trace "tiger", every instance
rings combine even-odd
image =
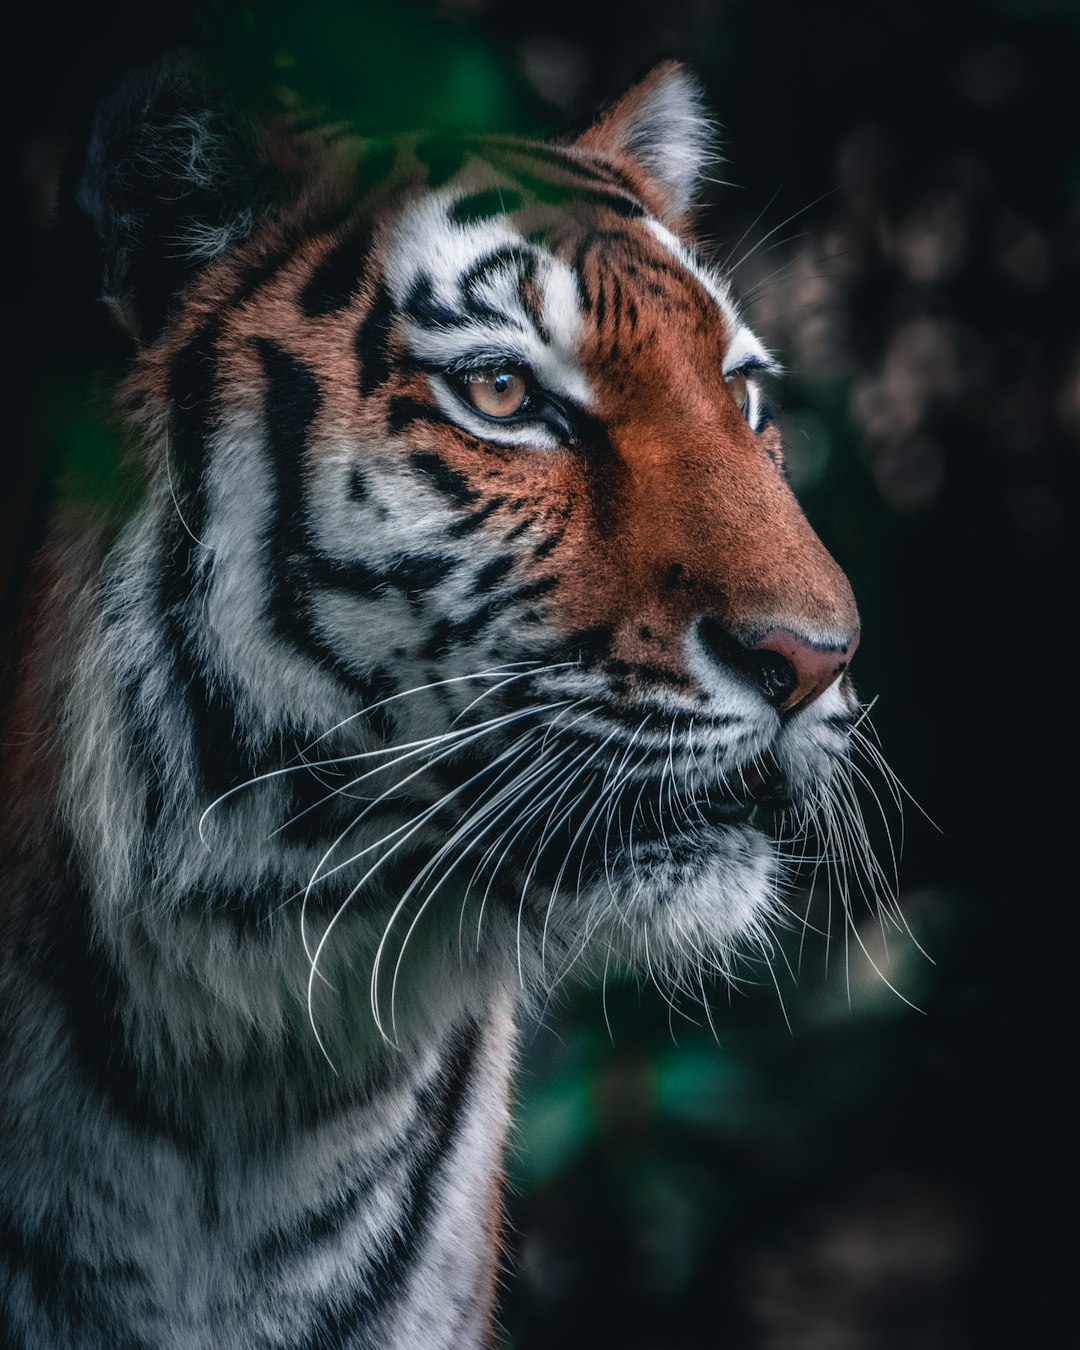
[[[788,834],[843,795],[861,706],[848,672],[861,632],[852,588],[795,501],[767,388],[779,365],[742,316],[729,277],[694,234],[717,136],[701,85],[682,63],[661,62],[579,133],[554,139],[439,132],[382,139],[254,115],[194,58],[178,54],[129,73],[100,103],[73,178],[75,203],[98,242],[102,298],[132,348],[119,394],[139,488],[123,522],[99,527],[59,508],[29,589],[16,682],[5,709],[0,1288],[3,1346],[199,1350],[466,1350],[495,1343],[503,1238],[503,1171],[519,1024],[565,981],[644,971],[675,986],[723,972],[783,921]]]

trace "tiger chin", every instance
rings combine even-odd
[[[20,679],[6,714],[2,1148],[4,1344],[29,1347],[471,1347],[491,1343],[515,1009],[568,978],[636,967],[677,983],[729,967],[740,947],[764,942],[783,908],[783,834],[826,812],[858,715],[847,669],[860,635],[848,581],[809,527],[790,489],[765,386],[776,366],[693,235],[694,205],[713,153],[710,123],[694,79],[677,64],[661,64],[574,140],[414,136],[387,143],[252,123],[186,58],[133,74],[101,106],[79,171],[77,200],[100,241],[103,297],[134,349],[121,400],[141,446],[143,499],[110,543],[59,518],[31,594]]]

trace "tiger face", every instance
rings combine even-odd
[[[689,75],[662,65],[577,140],[562,144],[413,137],[391,149],[338,142],[273,206],[184,225],[193,272],[176,298],[150,300],[131,266],[119,269],[111,298],[144,342],[128,391],[154,447],[150,501],[119,549],[113,625],[131,628],[154,556],[153,634],[132,649],[169,648],[178,673],[156,695],[189,747],[157,790],[156,828],[180,878],[211,866],[221,886],[272,885],[276,905],[303,895],[313,963],[349,923],[372,935],[373,989],[428,932],[450,933],[463,966],[482,958],[549,986],[573,966],[726,964],[736,944],[761,937],[779,909],[777,821],[790,830],[827,795],[857,708],[847,671],[860,632],[849,583],[808,525],[785,478],[782,443],[764,390],[776,364],[743,319],[726,280],[694,242],[689,210],[708,159],[709,127]]]

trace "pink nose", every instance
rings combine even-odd
[[[752,646],[753,677],[770,701],[783,712],[792,713],[810,704],[829,688],[846,669],[859,643],[859,630],[835,645],[820,645],[810,642],[791,631],[783,628],[772,628]]]

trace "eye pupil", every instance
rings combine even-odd
[[[469,400],[476,409],[488,416],[499,418],[511,417],[523,408],[528,399],[528,386],[522,371],[513,367],[491,367],[467,372],[464,378],[464,390]]]

